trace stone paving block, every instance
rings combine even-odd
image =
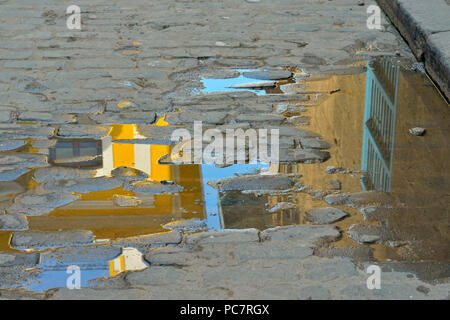
[[[279,154],[279,163],[287,163],[298,162],[307,163],[324,162],[330,158],[330,153],[328,152],[315,149],[281,149],[280,147]]]
[[[259,242],[259,231],[255,229],[232,229],[234,230],[213,231],[205,233],[198,233],[185,236],[185,240],[186,244],[191,245],[221,244],[231,243],[250,242]]]
[[[97,115],[90,116],[90,118],[100,124],[107,124],[111,125],[118,124],[149,124],[153,123],[156,119],[156,113],[152,112],[134,112],[130,113],[126,112],[120,113],[105,113]]]
[[[245,261],[255,259],[300,259],[305,258],[313,254],[313,249],[309,247],[305,246],[297,246],[290,244],[286,245],[280,244],[273,244],[266,243],[262,244],[243,244],[239,245],[234,249],[234,253],[238,256],[240,261]]]
[[[380,5],[403,36],[407,41],[415,56],[420,60],[425,59],[426,68],[431,77],[440,87],[447,99],[450,99],[450,91],[449,87],[450,79],[450,57],[449,40],[450,26],[448,23],[448,16],[450,16],[450,5],[444,0],[430,0],[426,1],[416,0],[377,0]]]
[[[289,177],[285,175],[252,175],[248,176],[235,177],[231,178],[220,181],[219,188],[222,191],[230,191],[259,190],[284,190],[289,189],[293,187],[295,182]]]
[[[43,155],[35,154],[22,154],[18,153],[16,154],[4,154],[0,155],[0,166],[12,166],[13,169],[15,165],[16,166],[20,166],[24,168],[44,167],[48,165],[47,156]]]
[[[2,137],[2,139],[16,139],[39,138],[49,138],[53,136],[55,129],[50,127],[45,127],[37,125],[35,126],[28,126],[20,124],[0,124],[0,134]]]
[[[14,253],[0,252],[0,267],[32,267],[38,264],[40,260],[40,253]]]
[[[47,260],[48,259],[55,260],[56,264],[61,265],[70,265],[80,263],[88,263],[97,262],[102,263],[106,261],[110,261],[116,258],[121,255],[122,251],[121,247],[103,246],[78,246],[74,247],[69,247],[59,248],[50,252],[46,252],[41,254],[42,258]]]
[[[116,245],[126,246],[141,245],[145,246],[158,245],[175,245],[181,243],[183,236],[181,231],[175,230],[174,231],[166,232],[144,235],[138,237],[120,238],[111,242]]]
[[[17,231],[27,230],[28,228],[28,222],[26,216],[19,214],[0,214],[0,230]]]
[[[43,69],[63,69],[65,65],[65,61],[33,61],[25,60],[27,61],[22,61],[16,60],[18,61],[9,61],[3,64],[5,68],[16,69],[24,69],[28,70]]]
[[[174,267],[166,266],[155,266],[143,271],[134,272],[127,274],[126,279],[129,285],[138,287],[145,285],[160,285],[177,284],[186,276],[186,272],[178,269]]]
[[[7,208],[7,212],[10,214],[21,214],[31,216],[38,216],[50,213],[50,212],[59,207],[78,200],[81,197],[70,192],[61,192],[57,193],[40,189],[34,189],[15,197],[13,205]]]
[[[334,241],[340,237],[340,232],[336,227],[332,226],[324,226],[302,225],[296,226],[284,226],[267,229],[261,232],[261,239],[264,241],[300,241],[306,243],[304,244],[314,242],[319,240]]]
[[[450,100],[450,31],[444,32],[429,35],[425,53],[425,65],[428,72],[447,98]]]
[[[181,112],[171,113],[166,115],[165,120],[166,121],[171,124],[192,124],[196,121],[201,121],[205,124],[223,124],[225,119],[227,115],[227,112],[217,112],[211,111],[206,113],[202,112],[197,113],[193,112],[183,111],[185,112]]]
[[[87,194],[91,192],[110,190],[118,188],[124,183],[118,179],[106,177],[97,177],[95,178],[85,178],[65,180],[50,180],[46,182],[43,186],[45,190],[56,192],[67,193],[74,193]]]
[[[346,212],[340,209],[334,208],[328,207],[330,208],[319,208],[310,210],[306,212],[306,219],[314,224],[330,224],[340,220],[350,215]]]
[[[36,122],[56,124],[75,123],[77,121],[75,116],[71,115],[57,114],[41,112],[24,112],[19,114],[18,119],[19,120],[23,122]]]
[[[25,145],[25,141],[23,140],[0,140],[0,151],[11,151],[19,148]]]
[[[0,290],[5,289],[17,288],[22,285],[26,282],[35,280],[38,276],[38,272],[34,269],[27,271],[18,270],[14,265],[13,267],[0,267]]]
[[[99,140],[107,136],[110,130],[110,128],[106,126],[84,125],[73,125],[67,124],[69,125],[62,125],[58,131],[58,136],[62,138],[80,139],[82,138],[99,139]]]
[[[409,43],[410,47],[417,57],[421,58],[426,50],[426,44],[430,35],[441,32],[450,31],[450,27],[448,23],[448,17],[450,14],[450,6],[443,0],[429,0],[425,1],[417,0],[376,0]]]
[[[83,169],[74,168],[56,167],[47,167],[45,168],[37,168],[34,172],[34,178],[38,183],[43,183],[54,180],[67,180],[81,178],[92,178],[96,174],[95,170]]]
[[[83,245],[92,244],[94,240],[94,236],[91,231],[77,230],[72,230],[70,231],[64,231],[46,232],[36,231],[14,232],[11,239],[11,247],[18,249],[30,249],[60,247],[75,245]]]
[[[167,184],[159,182],[151,181],[138,181],[136,182],[132,182],[124,185],[124,190],[129,190],[134,192],[150,194],[167,194],[181,192],[183,189],[183,187],[176,184]]]

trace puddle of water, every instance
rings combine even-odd
[[[237,174],[253,173],[269,167],[267,163],[236,165],[224,168],[220,168],[213,165],[162,165],[158,163],[159,158],[171,152],[171,146],[146,143],[128,143],[143,138],[138,132],[135,125],[114,125],[109,136],[102,141],[90,140],[64,140],[57,143],[50,153],[50,160],[55,165],[96,169],[97,177],[110,176],[114,169],[122,166],[136,169],[155,181],[172,181],[183,187],[183,191],[173,194],[148,194],[129,191],[121,187],[103,191],[98,191],[82,194],[81,199],[56,209],[48,215],[29,218],[30,229],[44,231],[85,229],[93,231],[98,239],[111,239],[167,231],[161,226],[175,220],[199,219],[205,222],[209,230],[218,230],[224,228],[221,218],[217,190],[207,184],[211,181],[232,177]],[[113,201],[116,196],[135,197],[141,202],[135,207],[120,207]],[[88,162],[82,156],[95,159]]]
[[[74,268],[79,268],[80,274],[80,287],[88,287],[92,286],[92,280],[108,277],[112,277],[126,271],[136,271],[148,268],[148,266],[143,259],[141,253],[134,248],[123,248],[121,255],[114,259],[110,260],[100,260],[89,262],[72,261],[69,263],[60,262],[60,256],[55,255],[50,252],[41,255],[41,262],[35,270],[38,275],[31,280],[16,289],[26,290],[36,292],[43,292],[52,288],[67,287],[68,285],[74,285],[74,282],[70,281],[70,275],[74,274]]]
[[[331,143],[331,158],[326,162],[311,166],[303,164],[280,166],[283,172],[300,172],[303,176],[301,181],[317,190],[330,190],[330,180],[337,179],[342,182],[342,192],[357,192],[367,190],[373,190],[390,193],[395,198],[398,209],[378,220],[370,223],[363,220],[362,216],[357,210],[345,207],[340,207],[349,212],[352,216],[335,224],[345,231],[354,223],[384,225],[398,234],[406,235],[413,240],[413,244],[396,248],[385,245],[370,245],[375,249],[374,254],[378,260],[402,260],[417,261],[422,260],[449,261],[448,248],[449,235],[448,231],[449,175],[449,136],[450,132],[448,106],[431,83],[422,75],[390,67],[383,62],[377,62],[369,68],[366,74],[333,76],[315,81],[311,79],[307,82],[308,90],[326,91],[332,88],[341,88],[340,92],[332,95],[316,107],[308,108],[305,114],[311,118],[310,124],[307,128],[322,135],[325,140]],[[327,206],[323,202],[298,194],[297,200],[305,210],[311,207]],[[327,166],[343,167],[351,170],[355,174],[326,174]],[[414,127],[425,127],[428,133],[420,137],[412,136],[408,130]],[[353,246],[357,244],[344,233],[343,238],[336,246]],[[357,171],[366,172],[364,180]]]
[[[396,247],[380,244],[373,245],[375,258],[383,262],[388,259],[414,261],[426,260],[449,261],[448,251],[449,153],[449,136],[450,132],[448,106],[428,80],[421,75],[399,70],[388,69],[390,75],[395,74],[395,81],[385,75],[386,64],[375,65],[365,74],[312,77],[303,83],[307,92],[330,92],[339,88],[338,92],[328,96],[315,106],[308,106],[304,115],[310,117],[310,123],[305,129],[318,133],[331,144],[331,157],[326,163],[279,165],[279,173],[300,173],[303,185],[311,187],[309,192],[259,196],[231,192],[221,193],[209,186],[208,182],[268,168],[269,164],[239,165],[221,168],[210,165],[160,165],[158,159],[172,150],[170,145],[147,140],[138,133],[136,125],[115,125],[107,138],[100,140],[60,140],[50,151],[49,155],[52,165],[95,169],[98,176],[109,176],[114,169],[123,166],[137,169],[156,181],[172,181],[184,187],[183,191],[173,194],[144,194],[119,188],[83,194],[79,200],[55,210],[48,215],[29,218],[30,230],[59,230],[82,229],[92,230],[98,239],[111,239],[167,231],[161,225],[182,219],[197,219],[205,222],[210,230],[253,227],[263,229],[279,225],[306,224],[305,213],[309,209],[329,206],[321,198],[321,192],[332,192],[331,180],[339,180],[342,192],[358,192],[364,190],[375,190],[390,193],[395,199],[395,211],[373,222],[366,222],[357,210],[343,206],[337,206],[350,213],[350,217],[334,224],[343,230],[343,239],[332,245],[339,247],[358,245],[345,233],[352,224],[383,225],[414,240],[410,245]],[[68,278],[64,270],[52,270],[42,272],[40,283],[26,288],[38,290],[63,285],[55,282]],[[93,268],[86,281],[95,277],[111,276],[108,261],[102,261]],[[138,197],[142,202],[136,207],[118,207],[114,201],[114,196]],[[31,171],[15,181],[26,189],[37,187]],[[11,232],[0,232],[0,251],[12,251],[8,244]],[[270,213],[268,210],[281,202],[293,203],[297,207]],[[427,128],[426,134],[420,137],[412,136],[408,130],[413,127]],[[347,173],[325,173],[328,166],[343,167]],[[37,152],[28,147],[21,147],[20,152]],[[12,197],[7,197],[1,201],[10,201]]]
[[[255,71],[250,69],[235,69],[235,71],[239,72],[239,77],[221,79],[219,78],[206,78],[202,77],[201,81],[204,87],[197,92],[193,93],[210,93],[214,92],[235,91],[241,91],[243,90],[252,92],[258,95],[273,94],[282,94],[280,87],[282,85],[295,82],[294,78],[292,77],[286,80],[274,81],[275,85],[264,88],[234,88],[231,86],[244,85],[254,83],[264,83],[268,81],[254,79],[245,77],[243,73],[250,71]]]

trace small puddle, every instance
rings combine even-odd
[[[248,69],[234,69],[239,74],[237,77],[227,78],[210,78],[202,77],[201,81],[203,85],[202,89],[194,91],[193,93],[207,93],[233,91],[241,91],[243,90],[252,92],[258,95],[275,94],[283,94],[280,88],[280,86],[290,83],[295,83],[295,79],[294,74],[285,79],[279,80],[263,80],[246,77],[246,72],[253,72],[256,70]]]
[[[43,292],[53,288],[77,286],[84,287],[91,287],[93,284],[91,280],[112,277],[126,271],[136,271],[148,268],[147,263],[143,260],[142,255],[136,248],[123,248],[121,254],[115,258],[110,260],[102,260],[93,258],[91,262],[83,256],[82,261],[72,260],[51,251],[42,254],[40,263],[36,268],[31,270],[35,274],[30,280],[15,289],[37,292]],[[79,270],[80,274],[80,282],[72,281],[70,277],[71,274],[75,275]]]

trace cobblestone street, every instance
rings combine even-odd
[[[78,1],[74,3],[52,0],[0,0],[0,299],[448,299],[450,287],[448,215],[449,172],[449,111],[445,95],[445,73],[427,73],[440,78],[433,83],[424,73],[430,62],[420,63],[395,27],[381,11],[381,29],[368,28],[368,7],[378,3],[371,0],[188,0]],[[172,140],[175,129],[196,136],[194,121],[202,121],[202,129],[222,136],[229,130],[278,130],[279,161],[258,161],[253,164],[237,164],[234,152],[229,163],[207,158],[192,162],[202,144],[174,153],[188,139]],[[68,29],[66,9],[73,3],[81,8],[81,30]],[[82,288],[76,291],[66,287],[68,266],[80,266]],[[381,267],[381,289],[368,289],[368,266]],[[245,157],[249,160],[252,146],[246,146]]]

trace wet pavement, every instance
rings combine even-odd
[[[374,88],[383,75],[378,74],[385,64],[394,66],[384,59],[369,63],[366,73],[343,75],[311,75],[292,81],[291,87],[315,94],[315,102],[286,104],[282,107],[293,110],[283,112],[286,123],[298,113],[309,119],[308,124],[294,124],[321,135],[329,144],[330,159],[322,163],[236,164],[224,167],[202,164],[170,165],[159,164],[159,159],[171,152],[173,145],[156,143],[151,137],[142,136],[136,124],[113,124],[100,139],[58,139],[38,142],[47,149],[40,149],[36,139],[18,140],[3,152],[3,156],[48,155],[48,167],[29,159],[31,169],[22,169],[17,174],[2,174],[4,191],[2,205],[6,210],[4,217],[27,215],[24,221],[5,221],[1,229],[53,232],[91,230],[97,244],[108,244],[120,239],[177,230],[188,234],[192,232],[252,228],[264,230],[278,226],[291,225],[333,224],[343,231],[341,238],[320,248],[317,253],[322,256],[350,255],[356,262],[428,262],[440,269],[445,262],[447,267],[436,274],[439,279],[448,277],[448,167],[446,159],[449,155],[446,114],[448,106],[425,76],[395,66],[397,74],[395,84],[391,89],[392,105],[379,104],[380,96]],[[108,258],[83,261],[87,253],[75,253],[72,261],[63,250],[49,251],[45,248],[72,245],[71,241],[56,243],[37,239],[34,246],[13,247],[18,240],[9,240],[15,231],[1,231],[1,251],[14,253],[24,249],[42,251],[39,264],[32,268],[30,279],[12,286],[39,292],[65,285],[67,265],[80,265],[84,269],[82,286],[88,286],[91,279],[113,276],[124,271],[144,269],[148,267],[140,252],[106,246],[103,250],[118,249]],[[296,182],[296,187],[290,190],[251,192],[216,190],[213,183],[218,180],[262,173],[290,174]],[[426,127],[426,135],[413,136],[408,129],[418,126]],[[157,189],[150,189],[136,185],[150,181],[160,182]],[[169,126],[162,116],[155,126]],[[419,277],[432,280],[428,274],[418,271]],[[330,215],[327,206],[341,211]],[[375,132],[376,126],[384,128],[382,133]],[[87,247],[101,251],[102,247]],[[346,198],[356,197],[355,202]]]
[[[7,84],[0,106],[0,297],[20,297],[23,293],[36,298],[87,297],[99,290],[113,297],[180,298],[194,286],[194,296],[220,298],[272,297],[317,298],[444,298],[448,296],[449,258],[449,115],[447,102],[424,74],[394,29],[374,35],[356,28],[366,18],[350,0],[337,6],[343,10],[316,1],[323,15],[333,17],[320,23],[307,8],[308,24],[288,24],[276,22],[301,13],[287,0],[278,5],[234,2],[255,21],[240,32],[219,29],[208,36],[203,23],[191,24],[192,17],[200,18],[198,4],[172,3],[177,9],[174,15],[144,26],[127,25],[118,40],[106,37],[110,17],[87,14],[88,30],[53,44],[41,30],[37,61],[3,59],[0,49],[0,86]],[[279,131],[279,161],[271,162],[260,158],[240,164],[234,156],[229,163],[199,163],[192,150],[174,151],[187,142],[170,139],[175,130],[195,131],[194,120],[223,134],[228,129],[275,129]],[[380,265],[387,274],[387,290],[374,295],[365,288],[365,268],[370,264]],[[230,22],[244,19],[238,11],[215,4],[221,9],[207,19]],[[73,265],[81,268],[81,287],[92,289],[64,291]],[[99,44],[114,55],[98,58],[94,50]],[[131,10],[138,22],[141,16],[133,9],[108,12],[119,17]],[[142,35],[148,27],[155,38],[150,41]],[[189,43],[182,42],[179,33],[192,36]],[[180,16],[182,11],[192,16],[186,21]],[[154,14],[167,9],[156,5]],[[267,14],[276,27],[264,21]]]

